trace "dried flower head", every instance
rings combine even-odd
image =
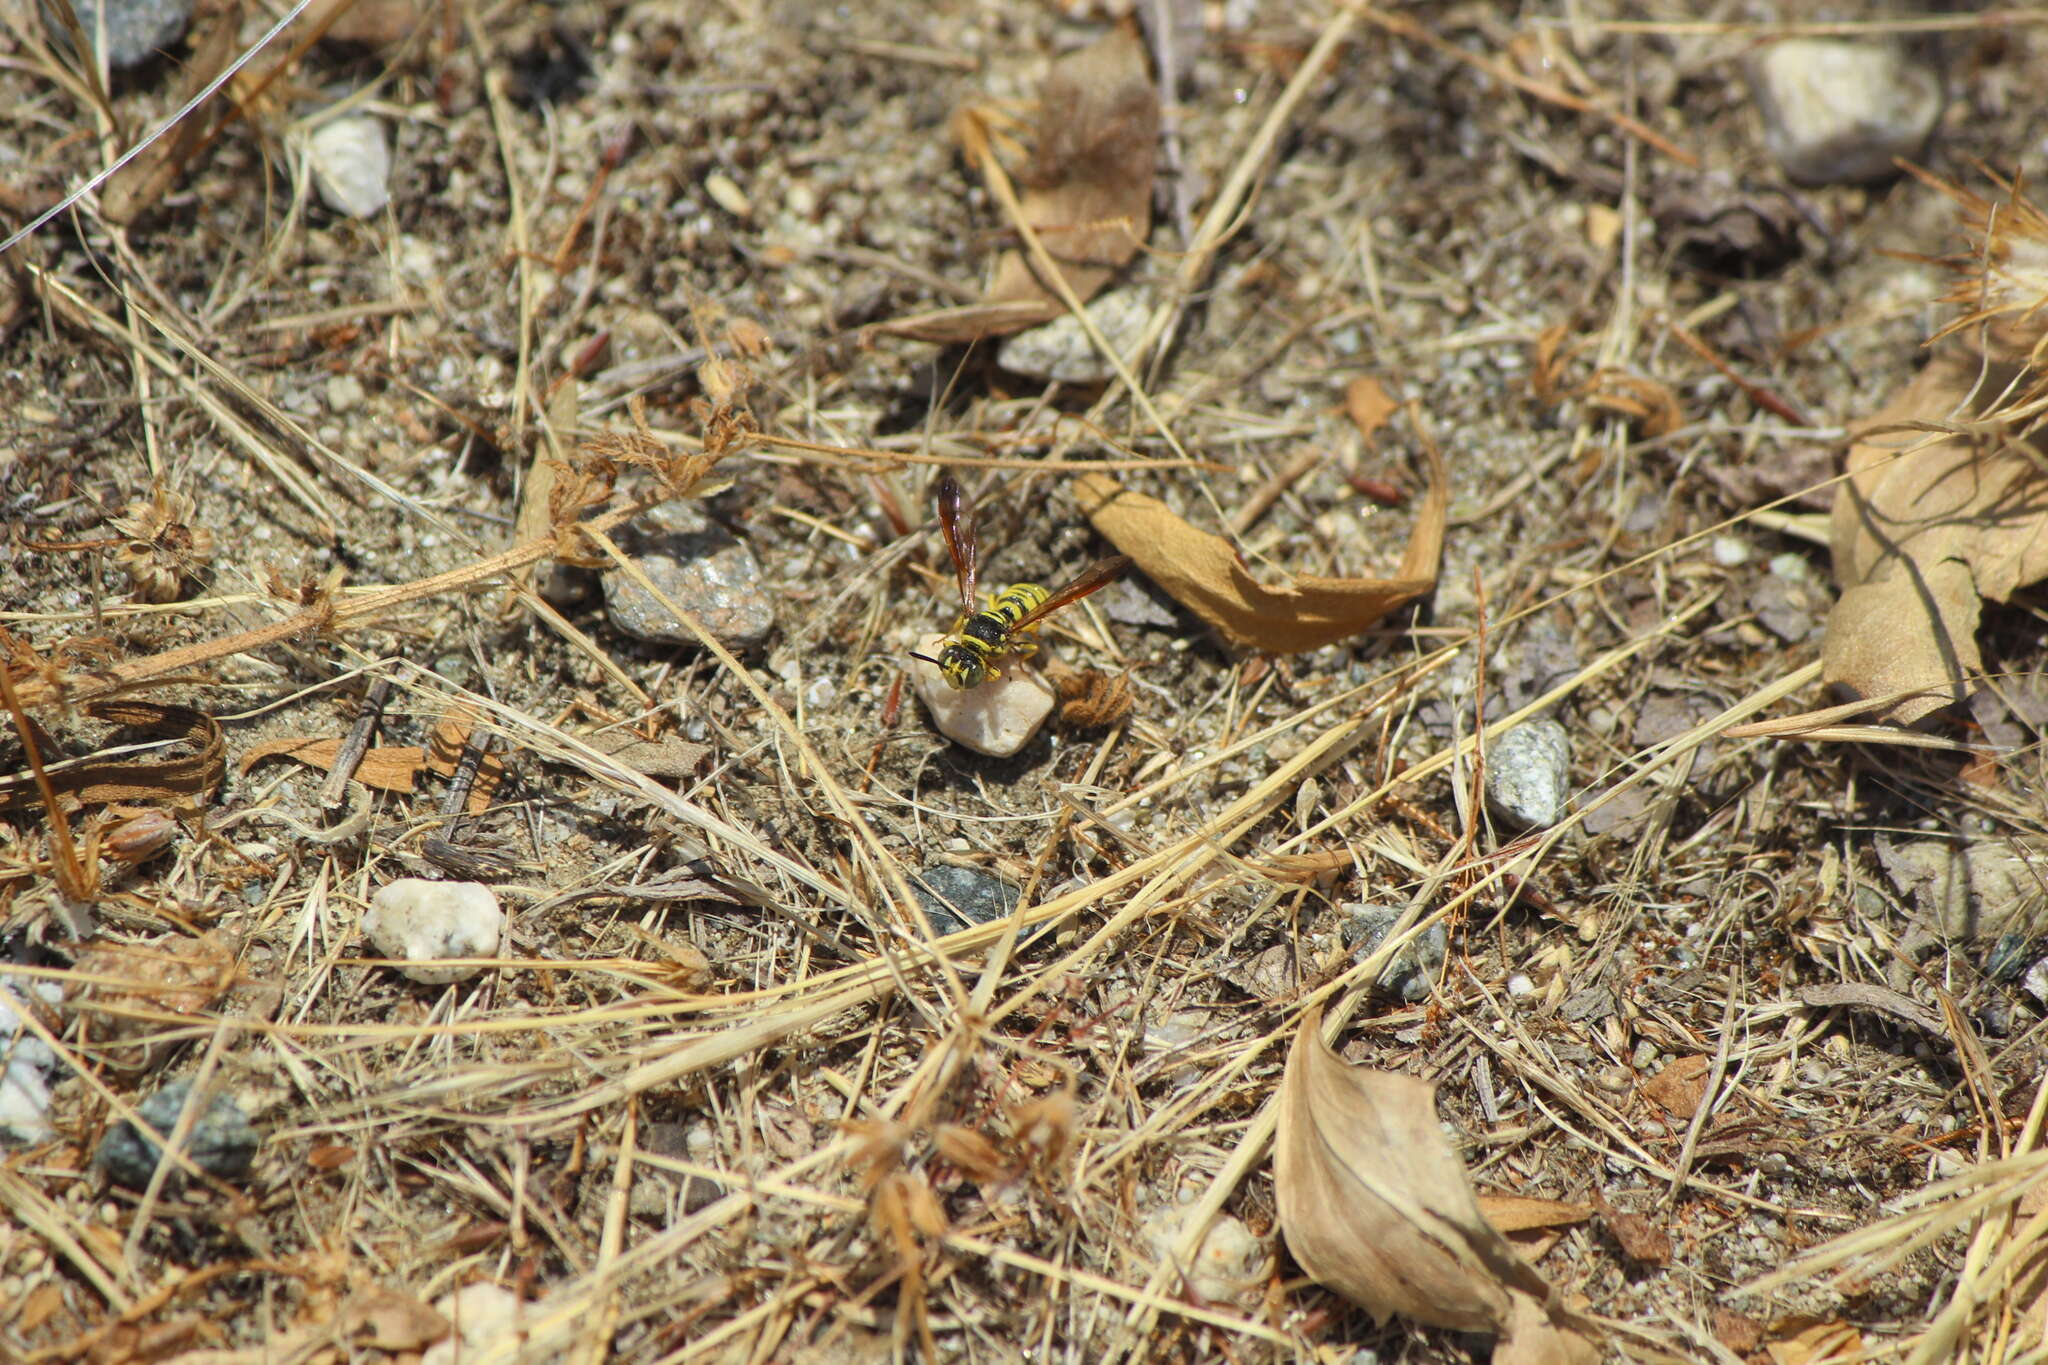
[[[1940,177],[1916,171],[1924,182],[1946,195],[1960,207],[1964,229],[1973,243],[1969,250],[1931,261],[1956,273],[1956,283],[1941,301],[1957,306],[1959,313],[1936,337],[1984,326],[1986,338],[1998,357],[2038,372],[2026,397],[2001,405],[2001,417],[2017,418],[2039,412],[2048,387],[2037,376],[2048,367],[2048,214],[2025,196],[2023,177],[2016,176],[2009,182],[1987,168],[1979,168],[2005,195],[1996,201]]]
[[[1064,728],[1081,730],[1102,728],[1123,719],[1133,707],[1128,675],[1111,676],[1095,670],[1062,673],[1056,680],[1060,702],[1059,723]]]
[[[125,540],[115,551],[115,561],[130,578],[137,601],[151,603],[178,601],[190,580],[212,560],[215,546],[212,531],[190,524],[194,506],[190,497],[157,485],[149,498],[133,500],[107,521]]]

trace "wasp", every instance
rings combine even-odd
[[[1105,587],[1126,572],[1132,561],[1123,554],[1102,558],[1084,568],[1074,579],[1055,591],[1033,583],[1016,583],[991,596],[985,608],[976,597],[979,563],[973,511],[956,479],[948,472],[936,484],[936,502],[941,528],[957,574],[962,603],[961,616],[935,656],[911,655],[935,666],[948,684],[956,690],[970,689],[1001,676],[996,660],[1005,655],[1027,656],[1038,649],[1029,636],[1046,616]]]

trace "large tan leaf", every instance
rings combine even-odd
[[[1434,1086],[1408,1076],[1348,1066],[1320,1040],[1321,1011],[1305,1015],[1292,1046],[1280,1091],[1274,1172],[1279,1221],[1289,1250],[1308,1275],[1384,1320],[1397,1313],[1434,1326],[1504,1334],[1497,1359],[1548,1365],[1576,1365],[1597,1359],[1597,1352],[1539,1275],[1522,1261],[1483,1214],[1463,1165],[1444,1137],[1436,1115]]]
[[[1129,262],[1148,235],[1160,120],[1158,96],[1148,73],[1143,47],[1134,33],[1121,26],[1096,43],[1055,62],[1043,86],[1036,144],[1023,179],[1022,218],[1039,236],[1077,298],[1085,302]],[[1005,251],[979,303],[917,315],[881,325],[879,331],[942,343],[960,343],[1013,333],[1060,316],[1066,307],[1021,249]],[[1002,174],[993,161],[992,134],[987,117],[968,110],[955,122],[968,156],[990,179]]]
[[[1864,697],[1916,691],[1882,711],[1883,717],[1907,725],[1963,697],[1969,678],[1983,668],[1975,637],[1983,598],[2004,602],[2019,589],[2048,576],[2048,473],[1995,422],[1964,433],[1930,436],[1928,428],[1968,424],[1973,405],[1994,400],[2019,371],[2014,365],[1984,364],[1973,350],[1955,343],[1943,349],[1874,419],[1871,432],[1852,446],[1833,512],[1832,547],[1840,598],[1830,615],[1823,647],[1824,677]]]
[[[1089,473],[1074,479],[1075,494],[1096,528],[1169,595],[1192,611],[1236,647],[1280,654],[1306,651],[1357,635],[1434,588],[1447,520],[1447,483],[1440,455],[1429,446],[1433,482],[1423,502],[1398,577],[1390,579],[1344,578],[1298,575],[1282,587],[1267,587],[1250,573],[1229,541],[1193,527],[1159,500],[1127,489],[1107,475]]]

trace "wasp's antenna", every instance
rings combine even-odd
[[[908,657],[926,662],[939,667],[939,660],[931,656],[912,651]]]

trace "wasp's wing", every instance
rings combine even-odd
[[[1072,580],[1048,596],[1044,602],[1018,619],[1012,627],[1013,632],[1026,629],[1050,614],[1101,589],[1120,577],[1130,568],[1132,561],[1128,556],[1116,555],[1098,560],[1086,567]]]
[[[978,547],[973,509],[954,477],[948,472],[939,479],[935,494],[940,523],[949,552],[956,568],[964,615],[972,615],[981,608],[976,594],[978,582]]]

